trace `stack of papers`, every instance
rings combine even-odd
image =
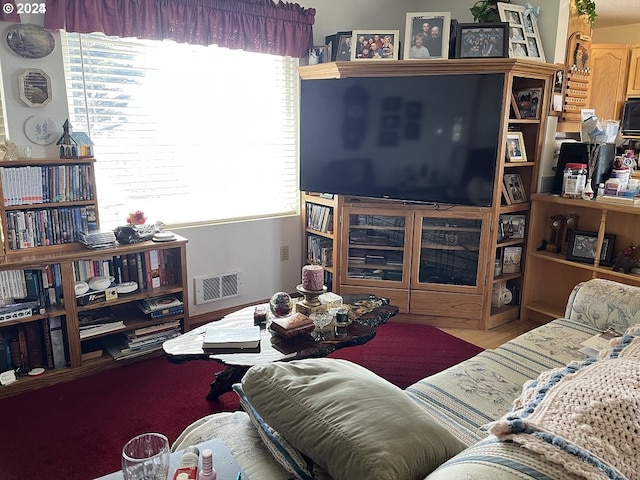
[[[213,350],[218,353],[256,353],[260,352],[260,341],[261,335],[259,326],[249,325],[245,327],[231,327],[211,325],[206,329],[204,338],[202,348],[208,350]]]

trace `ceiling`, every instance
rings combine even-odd
[[[596,18],[594,27],[597,28],[640,23],[640,0],[595,0],[597,17]]]

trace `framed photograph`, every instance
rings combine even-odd
[[[18,76],[19,84],[19,90],[20,98],[28,107],[43,107],[49,103],[52,99],[51,90],[51,79],[45,72],[39,69],[27,69]]]
[[[308,61],[309,65],[312,65],[329,62],[330,58],[329,47],[325,45],[314,46],[309,50]]]
[[[596,256],[598,233],[585,231],[573,230],[570,236],[566,259],[569,260],[593,264]],[[615,235],[605,233],[600,254],[599,265],[606,266],[611,266],[613,262],[615,243]]]
[[[540,39],[536,17],[530,10],[525,7],[509,3],[499,2],[497,4],[501,21],[509,23],[509,58],[529,58],[545,62],[545,57]]]
[[[522,203],[527,201],[527,197],[522,180],[519,174],[504,174],[503,179],[504,187],[508,204],[513,204]]]
[[[514,246],[510,247],[504,247],[503,252],[502,274],[519,273],[521,269],[522,250],[522,246]]]
[[[526,221],[526,216],[523,214],[502,214],[499,216],[498,233],[498,242],[503,242],[511,240],[525,239]]]
[[[405,39],[404,54],[403,58],[407,60],[449,59],[449,43],[451,19],[451,12],[415,12],[406,14]]]
[[[399,35],[399,30],[354,30],[352,33],[351,61],[382,60],[398,60],[397,44]]]
[[[482,24],[474,23],[457,23],[455,58],[504,58],[508,57],[508,31],[509,25],[506,21],[497,23],[486,23]]]
[[[527,162],[527,157],[525,147],[524,140],[522,132],[508,132],[506,145],[507,151],[507,162]]]
[[[349,61],[350,59],[351,31],[341,31],[333,34],[325,36],[325,43],[329,48],[329,50],[331,61]],[[340,59],[337,58],[342,49],[343,53]],[[345,59],[344,51],[345,47],[347,50],[347,54]],[[344,40],[348,38],[348,43]]]
[[[542,100],[542,88],[531,88],[524,90],[520,90],[514,93],[516,103],[519,115],[519,118],[526,119],[540,119],[540,108],[543,103]]]

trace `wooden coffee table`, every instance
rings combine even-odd
[[[365,344],[375,336],[377,326],[384,323],[398,312],[398,308],[389,304],[388,299],[366,294],[344,296],[345,306],[349,311],[350,322],[347,337],[336,338],[331,335],[324,335],[319,339],[312,334],[305,334],[287,340],[274,334],[266,328],[261,330],[261,353],[246,353],[216,354],[208,352],[202,348],[202,340],[207,326],[211,324],[218,326],[230,326],[253,325],[253,313],[256,305],[250,306],[228,315],[220,320],[203,325],[180,336],[166,341],[162,347],[169,362],[178,364],[201,359],[214,360],[225,365],[225,369],[216,374],[206,398],[214,401],[218,396],[231,390],[233,384],[239,382],[250,367],[276,361],[289,361],[298,359],[323,357],[341,348]]]

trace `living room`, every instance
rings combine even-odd
[[[273,218],[263,218],[195,226],[168,225],[171,230],[188,239],[187,252],[188,281],[192,290],[189,300],[191,318],[205,321],[223,312],[269,298],[274,292],[284,290],[293,291],[299,282],[303,243],[300,215],[292,214]],[[394,3],[384,3],[371,10],[370,5],[358,0],[347,4],[331,1],[319,6],[306,1],[301,4],[317,9],[314,30],[314,44],[322,44],[326,35],[345,30],[379,27],[404,31],[405,13],[411,11],[451,11],[452,18],[471,23],[470,5],[440,1],[408,1],[400,13]],[[0,52],[3,79],[7,137],[20,146],[30,143],[23,130],[25,121],[33,112],[25,108],[18,95],[17,72],[25,68],[41,68],[52,77],[52,101],[46,108],[47,113],[62,123],[68,116],[62,54],[58,47],[46,58],[37,61],[20,59],[3,47]],[[538,18],[541,38],[548,62],[564,62],[566,32],[563,27],[569,12],[568,3],[551,0],[540,2],[541,10]],[[196,277],[224,273],[232,271],[242,272],[242,292],[239,296],[211,303],[197,304],[194,299],[195,291],[191,286]],[[32,147],[33,157],[56,157],[58,153],[56,146],[37,146]],[[637,28],[625,27],[621,40],[627,43],[639,42]],[[542,162],[549,170],[552,160],[551,140],[543,156]],[[601,35],[607,43],[618,43],[610,27]],[[24,17],[23,22],[41,23],[41,19],[37,14]],[[162,212],[146,211],[153,219],[162,220]],[[549,121],[550,139],[555,132],[555,118]],[[15,22],[3,22],[2,27],[6,29]],[[597,41],[599,33],[596,27],[593,40]],[[101,152],[95,152],[98,160]],[[53,35],[59,43],[58,34]]]

